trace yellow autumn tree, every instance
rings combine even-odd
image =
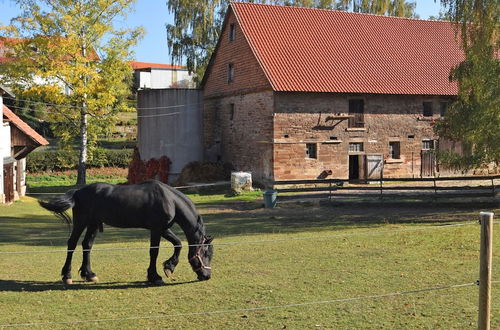
[[[86,165],[88,158],[96,144],[98,134],[110,128],[114,122],[117,112],[129,110],[126,102],[131,90],[132,69],[128,63],[131,56],[130,48],[135,45],[143,31],[142,28],[123,30],[116,30],[112,24],[118,18],[125,17],[135,0],[16,0],[22,10],[22,14],[12,20],[10,25],[2,28],[0,32],[9,60],[0,66],[0,80],[2,84],[12,87],[20,99],[42,101],[45,106],[45,116],[52,124],[52,129],[64,145],[78,144],[79,156],[77,184],[86,184]]]

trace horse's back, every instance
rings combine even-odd
[[[150,228],[156,226],[169,226],[168,221],[172,220],[175,216],[181,214],[186,217],[194,217],[197,213],[193,203],[183,194],[174,188],[155,180],[150,180],[134,185],[114,185],[106,183],[94,183],[86,186],[77,191],[75,195],[77,212],[80,212],[107,224],[112,226],[129,228],[131,227]]]

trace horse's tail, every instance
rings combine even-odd
[[[47,200],[38,200],[39,204],[44,208],[51,211],[69,225],[72,223],[72,219],[66,211],[71,208],[75,205],[74,195],[77,190],[73,189],[74,190],[70,190],[63,195]]]

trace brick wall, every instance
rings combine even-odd
[[[234,13],[230,10],[228,17],[227,23],[223,29],[220,41],[211,61],[203,88],[205,97],[210,98],[210,97],[219,96],[229,93],[235,93],[248,92],[249,90],[264,89],[270,90],[271,87],[266,77],[245,38],[236,20]],[[234,81],[228,84],[228,70],[229,64],[232,64],[234,69]],[[229,41],[229,31],[232,24],[234,24],[235,30],[235,37],[233,41]]]
[[[382,154],[384,161],[384,177],[420,177],[420,155],[422,148],[422,140],[437,139],[432,130],[432,118],[438,118],[440,102],[447,98],[419,96],[395,95],[346,95],[323,93],[276,93],[274,125],[274,179],[315,179],[325,170],[331,170],[333,174],[329,177],[347,179],[349,175],[349,155],[364,154]],[[349,113],[349,99],[364,99],[364,129],[348,129],[348,120],[341,118]],[[389,142],[400,142],[400,159],[390,159],[389,154]],[[433,102],[434,117],[423,117],[423,102]],[[306,143],[317,144],[317,159],[309,158],[306,153]],[[363,143],[363,151],[357,153],[348,151],[350,142]]]
[[[273,112],[273,92],[268,91],[208,99],[204,104],[204,125],[205,159],[211,161],[220,161],[232,163],[236,170],[251,171],[254,179],[261,180],[272,177],[272,134]]]

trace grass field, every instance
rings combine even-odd
[[[167,279],[165,286],[153,287],[144,284],[148,262],[148,233],[143,230],[106,228],[98,236],[92,253],[93,269],[101,280],[97,283],[85,283],[75,278],[81,262],[81,246],[73,259],[74,285],[65,287],[60,280],[59,273],[64,261],[68,227],[37,205],[34,199],[26,198],[9,206],[0,206],[0,328],[11,325],[45,329],[135,328],[214,329],[302,329],[307,328],[362,329],[382,328],[405,329],[423,328],[459,329],[476,328],[478,287],[471,284],[478,279],[479,227],[476,223],[480,211],[491,210],[498,214],[499,209],[476,208],[472,206],[409,204],[401,205],[347,204],[343,206],[311,203],[285,204],[275,209],[263,209],[261,201],[251,197],[246,200],[228,199],[219,194],[192,196],[205,220],[208,234],[214,235],[213,279],[205,282],[198,282],[187,261],[185,248],[181,254],[181,261],[174,274],[175,280]],[[500,327],[500,283],[493,284],[492,315],[492,329]],[[500,229],[495,224],[493,280],[500,281],[497,268],[500,263]],[[158,265],[173,253],[168,242],[162,241]]]

